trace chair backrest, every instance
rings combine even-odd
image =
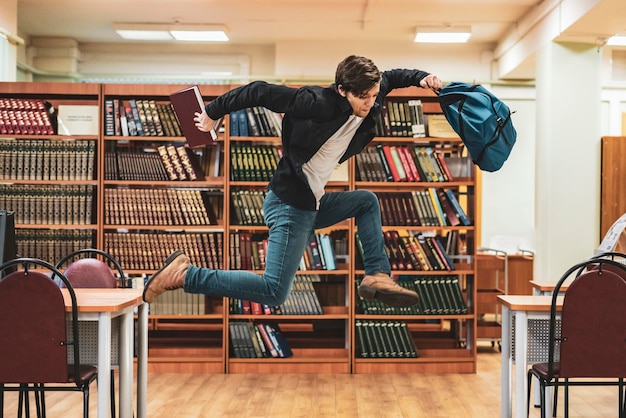
[[[102,261],[94,258],[83,258],[73,262],[65,269],[64,273],[74,288],[117,288],[117,283],[116,278],[109,266]]]
[[[92,248],[88,248],[75,251],[67,255],[57,262],[56,267],[61,270],[63,264],[69,263],[64,273],[74,288],[113,288],[118,287],[118,282],[113,271],[108,265],[113,265],[119,275],[119,287],[126,287],[126,281],[124,273],[119,263],[110,255],[104,251]]]
[[[612,270],[620,268],[609,263],[601,262],[598,266],[579,275],[569,286],[563,301],[561,322],[560,377],[626,377],[626,281]]]
[[[614,272],[625,280],[626,280],[626,254],[615,252],[608,252],[604,253],[601,253],[595,256],[590,260],[593,264],[590,265],[589,269],[595,269],[602,268]],[[604,262],[607,260],[614,261],[612,262]],[[593,263],[594,260],[599,262],[597,263]]]
[[[71,286],[63,274],[51,265],[42,260],[21,258],[9,261],[0,265],[0,272],[18,266],[22,267],[0,280],[0,332],[3,336],[3,342],[0,346],[0,383],[65,383],[69,382],[67,346],[72,344],[75,355],[79,353],[79,345],[67,341],[66,322],[66,309],[62,291],[49,275],[29,268],[34,265],[48,269],[61,278],[68,287],[67,291],[72,304],[72,329],[77,337],[77,308],[76,297]],[[80,365],[76,365],[74,370],[76,374]]]

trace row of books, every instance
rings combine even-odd
[[[360,300],[360,306],[362,313],[366,314],[383,315],[434,315],[467,314],[467,307],[458,276],[399,276],[397,281],[398,285],[416,292],[419,296],[418,304],[407,307],[395,308],[381,303],[376,300]]]
[[[357,348],[358,356],[362,358],[417,358],[419,354],[406,322],[402,321],[369,321],[357,320],[355,323],[356,335],[358,343]]]
[[[59,260],[66,255],[74,251],[85,248],[95,248],[95,231],[88,229],[26,229],[18,228],[15,232],[17,247],[17,253],[19,257],[37,258],[48,262],[54,265]]]
[[[233,298],[230,299],[229,312],[232,314],[257,315],[319,315],[323,314],[323,310],[313,285],[314,280],[319,281],[319,277],[312,275],[296,275],[294,279],[291,291],[284,303],[279,306],[275,306],[263,305],[257,302],[250,301]]]
[[[123,145],[109,142],[105,154],[105,180],[141,181],[203,181],[207,176],[216,177],[220,176],[221,162],[221,144],[217,143],[210,148],[198,149],[193,150],[184,146],[171,144],[156,146],[150,143],[140,144],[135,143]]]
[[[135,180],[174,181],[185,181],[204,180],[205,176],[197,157],[192,150],[184,146],[164,145],[156,147],[132,144],[124,147],[112,147],[105,152],[105,180],[126,180],[131,181]]]
[[[229,265],[231,269],[238,270],[265,270],[265,257],[267,245],[267,234],[254,234],[250,232],[240,231],[234,231],[229,233]]]
[[[325,270],[329,271],[336,270],[337,266],[335,253],[330,235],[325,233],[315,233],[311,238],[305,250],[300,263],[300,270]]]
[[[201,315],[206,313],[206,296],[203,294],[194,294],[185,292],[183,289],[174,289],[176,290],[166,292],[149,305],[149,313],[152,315]],[[149,277],[145,277],[144,280],[147,281]]]
[[[243,231],[231,231],[229,236],[230,250],[230,256],[229,265],[231,269],[240,270],[265,270],[265,257],[268,243],[267,234],[262,233],[260,234]],[[333,247],[333,241],[329,234],[321,233],[316,233],[311,238],[302,256],[299,267],[300,270],[337,270],[337,265],[335,251]]]
[[[223,232],[181,233],[160,232],[144,233],[122,233],[104,232],[104,250],[116,259],[122,265],[125,270],[150,270],[155,271],[162,267],[164,261],[169,255],[178,250],[183,250],[193,264],[214,269],[224,269],[223,258]]]
[[[105,99],[105,136],[160,136],[177,137],[182,136],[182,131],[173,109],[170,103],[158,103],[154,100],[144,99],[131,99],[127,100],[115,99]]]
[[[282,333],[278,324],[250,321],[231,321],[229,324],[229,333],[231,344],[231,354],[238,358],[285,358],[293,356],[293,353]]]
[[[160,145],[157,149],[162,161],[164,167],[170,180],[175,181],[185,181],[204,180],[205,176],[198,162],[195,154],[190,148],[182,146],[175,146],[171,145]]]
[[[383,225],[392,226],[396,225],[405,226],[470,226],[471,222],[456,196],[457,190],[447,189],[430,187],[409,192],[377,192],[380,204]]]
[[[358,181],[389,182],[449,182],[454,180],[452,173],[449,168],[444,153],[440,150],[431,147],[419,145],[392,145],[380,143],[373,147],[368,147],[361,153],[356,155],[356,164]]]
[[[449,271],[456,270],[452,260],[446,252],[444,246],[441,242],[439,236],[427,236],[418,232],[403,230],[384,231],[385,245],[390,260],[391,268],[395,270]]]
[[[199,225],[214,225],[218,223],[217,216],[214,210],[209,191],[192,189],[152,189],[106,188],[104,192],[105,208],[104,216],[106,225],[169,225],[176,226]]]
[[[60,225],[64,224],[79,225],[90,225],[94,224],[93,215],[93,204],[94,186],[90,185],[39,185],[17,184],[0,184],[0,208],[15,212],[14,219],[17,224],[45,224]]]
[[[282,133],[282,116],[279,114],[261,106],[254,107],[243,109],[230,113],[230,136],[239,136],[244,137],[248,136],[279,137]]]
[[[444,271],[451,271],[456,269],[452,260],[445,250],[445,246],[440,242],[443,238],[439,236],[426,236],[419,232],[403,230],[390,230],[384,232],[384,245],[390,264],[392,270]],[[360,265],[363,265],[363,247],[358,232],[355,235],[356,244],[358,251]]]
[[[0,98],[0,134],[42,135],[54,135],[55,132],[45,100],[37,99],[11,98]]]
[[[444,115],[440,114],[424,114],[422,101],[418,99],[412,99],[407,101],[393,100],[388,100],[384,102],[381,114],[376,124],[376,136],[412,137],[414,138],[427,137],[458,138],[458,134],[451,127]]]
[[[0,139],[0,179],[31,180],[94,180],[94,175],[96,140],[69,141],[38,139],[13,139]]]
[[[265,225],[263,214],[263,203],[268,191],[264,189],[239,189],[235,188],[231,190],[231,223],[239,225],[256,226]]]
[[[272,145],[255,144],[235,142],[231,144],[231,181],[269,181],[276,169],[280,156],[278,148]]]
[[[386,100],[383,104],[381,114],[377,122],[376,129],[377,136],[383,136],[420,137],[426,137],[426,123],[424,115],[422,102],[418,99],[404,101]]]

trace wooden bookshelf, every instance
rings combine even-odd
[[[432,225],[385,222],[383,217],[383,232],[403,230],[410,234],[441,237],[452,231],[464,238],[465,252],[470,258],[464,257],[454,260],[454,271],[425,271],[410,269],[392,270],[393,277],[412,282],[416,277],[431,278],[455,277],[461,285],[467,307],[467,313],[380,315],[364,314],[358,296],[353,292],[351,306],[354,326],[357,321],[384,322],[400,321],[407,324],[408,332],[417,352],[416,358],[365,357],[361,350],[360,343],[354,330],[352,357],[353,373],[449,372],[466,373],[476,372],[476,341],[477,335],[475,306],[476,302],[475,263],[471,262],[475,256],[479,228],[476,204],[480,190],[476,169],[472,168],[461,176],[454,176],[451,181],[429,181],[421,178],[416,181],[366,181],[355,171],[351,177],[351,187],[355,189],[366,189],[378,194],[380,199],[382,195],[389,192],[404,195],[433,188],[452,189],[458,197],[471,222],[468,226]],[[369,147],[383,146],[416,148],[429,147],[450,156],[465,156],[465,150],[459,138],[437,138],[428,136],[428,129],[423,137],[412,137],[410,127],[406,127],[406,135],[385,135],[376,137]],[[388,101],[407,104],[409,100],[419,99],[426,119],[432,114],[441,114],[441,108],[433,92],[416,87],[393,90],[387,97]],[[353,270],[354,280],[359,280],[365,275],[358,259]],[[381,200],[381,211],[386,205]],[[425,296],[417,290],[421,297]]]
[[[475,167],[447,182],[416,181],[412,182],[371,181],[359,178],[357,164],[353,158],[343,168],[339,176],[328,184],[328,190],[347,190],[368,189],[376,193],[393,192],[409,193],[440,187],[454,191],[471,221],[470,225],[384,225],[383,231],[406,230],[412,233],[439,238],[453,231],[462,243],[465,256],[453,260],[454,271],[393,270],[393,276],[456,277],[462,288],[468,311],[461,314],[370,315],[362,313],[355,283],[364,275],[355,239],[357,228],[352,220],[317,232],[333,236],[336,270],[321,270],[305,266],[298,274],[315,275],[314,288],[323,310],[322,315],[254,315],[231,313],[228,298],[195,297],[192,308],[176,311],[175,300],[153,307],[150,318],[149,355],[150,369],[155,371],[229,373],[310,373],[461,372],[476,372],[476,315],[472,307],[476,304],[475,266],[473,262],[480,229],[477,204],[480,194],[480,184]],[[221,260],[209,260],[219,269],[231,268],[231,238],[237,233],[268,234],[264,225],[243,224],[233,215],[235,208],[230,194],[237,190],[263,191],[268,182],[251,179],[232,179],[231,172],[235,148],[242,145],[278,148],[281,141],[275,136],[230,136],[230,118],[226,117],[219,141],[211,146],[193,149],[206,178],[192,181],[120,177],[109,165],[111,156],[134,150],[153,155],[161,145],[184,146],[184,137],[176,135],[126,135],[121,131],[112,131],[106,121],[110,101],[147,100],[166,105],[171,93],[181,89],[181,85],[36,83],[0,83],[0,97],[43,98],[55,106],[61,103],[97,105],[100,109],[99,134],[92,136],[48,136],[43,139],[62,141],[94,140],[97,144],[94,160],[95,168],[93,180],[78,182],[94,187],[93,221],[90,225],[61,224],[34,225],[34,229],[87,229],[93,232],[92,245],[115,254],[127,274],[137,277],[136,284],[157,270],[172,248],[187,245],[193,264],[207,265],[206,254],[211,243],[221,250]],[[196,225],[187,219],[177,219],[164,223],[141,220],[137,217],[120,221],[111,214],[127,210],[117,206],[112,196],[130,195],[135,203],[153,198],[154,193],[172,193],[178,198],[200,193],[207,212],[212,211],[217,219]],[[230,321],[252,321],[277,323],[295,355],[288,358],[236,358],[233,354],[229,332]],[[390,321],[405,321],[407,332],[419,352],[416,358],[360,358],[355,321]],[[463,146],[458,138],[444,138],[380,135],[370,145],[427,146],[453,156],[463,156]],[[388,98],[394,101],[421,99],[424,115],[437,114],[441,111],[434,93],[419,88],[395,90]],[[201,91],[206,101],[235,87],[227,85],[202,85]],[[13,180],[10,185],[68,185],[77,183],[63,180]],[[1,139],[42,139],[25,135],[0,135]]]
[[[99,238],[99,217],[98,198],[100,187],[98,146],[100,142],[97,114],[90,131],[83,131],[79,134],[59,134],[58,125],[63,122],[58,116],[59,106],[79,106],[99,110],[100,84],[1,82],[0,87],[0,113],[6,132],[0,131],[0,150],[2,165],[0,172],[0,207],[14,211],[19,254],[43,259],[53,264],[64,255],[77,249],[96,245]],[[41,122],[41,115],[35,115],[36,110],[28,110],[27,103],[39,103],[44,108],[46,124],[52,130],[45,132],[27,132],[27,125],[35,126]],[[19,118],[20,131],[8,127],[13,117]],[[15,100],[14,105],[8,104],[6,100]]]
[[[176,151],[184,149],[185,137],[167,129],[168,115],[158,114],[163,134],[157,128],[132,135],[116,125],[123,122],[114,120],[113,129],[107,127],[107,111],[113,103],[113,111],[125,108],[126,117],[130,119],[128,108],[134,113],[135,107],[142,123],[151,116],[148,107],[166,106],[173,124],[175,120],[168,95],[185,87],[180,85],[146,85],[102,84],[103,123],[101,138],[103,162],[101,171],[103,216],[100,246],[115,256],[130,273],[143,279],[153,273],[170,253],[179,248],[185,248],[194,264],[224,268],[228,245],[225,229],[228,222],[226,196],[227,169],[224,165],[224,140],[215,146],[195,149],[187,158],[195,158],[196,168],[202,171],[205,177],[196,180],[166,177],[160,180],[147,176],[146,167],[129,167],[139,173],[122,174],[123,153],[127,152],[150,157],[157,166],[163,163],[156,157],[164,147],[181,163],[181,157]],[[181,290],[168,293],[151,305],[151,329],[149,333],[149,370],[168,372],[192,372],[224,373],[227,333],[224,325],[226,317],[223,298],[185,294]],[[229,90],[226,85],[201,86],[201,92],[207,101]],[[221,259],[214,259],[218,254],[209,249],[221,239],[224,252]],[[111,198],[120,195],[125,196],[126,206],[117,206]],[[152,219],[139,219],[142,211],[160,212]],[[150,264],[128,262],[142,255],[149,256]],[[116,157],[117,165],[109,164],[107,158]],[[205,217],[210,205],[213,216]],[[222,169],[214,174],[215,164]],[[118,215],[125,215],[120,223]],[[141,116],[141,103],[145,107]],[[136,251],[136,247],[142,248],[143,252]],[[158,119],[153,114],[153,123]]]

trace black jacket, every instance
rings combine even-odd
[[[310,159],[320,148],[347,120],[352,113],[352,109],[347,99],[339,94],[334,84],[328,87],[314,86],[306,86],[298,88],[270,84],[260,81],[256,81],[244,86],[236,88],[218,97],[206,106],[206,113],[214,120],[232,111],[255,106],[262,106],[275,112],[284,114],[282,136],[283,155],[268,187],[284,202],[302,210],[316,210],[316,201],[302,170],[302,165]],[[394,69],[382,73],[380,92],[373,107],[355,134],[340,162],[344,161],[362,151],[375,135],[375,123],[380,114],[385,97],[392,89],[413,86],[419,86],[419,82],[430,73],[417,70]]]

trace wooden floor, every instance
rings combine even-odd
[[[148,388],[148,418],[253,417],[305,417],[318,418],[329,417],[362,418],[409,417],[448,418],[488,418],[500,416],[500,354],[489,346],[480,345],[479,350],[478,372],[474,374],[422,374],[334,375],[321,374],[247,375],[179,374],[150,373]],[[570,390],[570,417],[606,418],[617,417],[617,388],[579,387]],[[82,395],[78,393],[50,393],[46,395],[47,418],[82,417]],[[5,417],[16,417],[16,393],[5,394]],[[94,384],[91,395],[90,417],[96,417],[96,390]],[[531,417],[540,418],[539,409],[531,408]],[[558,416],[563,416],[561,398]]]

